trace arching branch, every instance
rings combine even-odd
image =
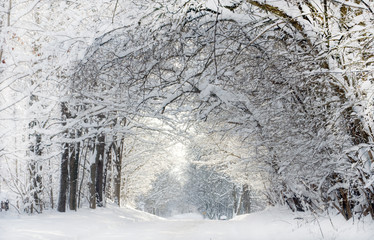
[[[308,45],[311,45],[310,39],[304,31],[304,27],[296,20],[292,17],[277,7],[265,3],[261,3],[257,1],[251,0],[247,0],[248,3],[261,9],[268,12],[272,13],[272,14],[281,18],[290,23],[304,38],[307,41]]]

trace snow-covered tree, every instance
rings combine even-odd
[[[150,191],[143,195],[139,196],[137,200],[138,204],[138,208],[150,213],[160,216],[166,217],[171,215],[175,213],[182,213],[188,209],[188,207],[185,200],[184,201],[185,196],[183,190],[182,184],[180,179],[168,169],[168,170],[160,173],[153,182]]]

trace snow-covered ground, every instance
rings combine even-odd
[[[144,240],[148,239],[157,240],[179,239],[194,240],[235,240],[244,239],[249,240],[272,239],[334,239],[341,240],[345,239],[364,240],[374,239],[374,222],[369,218],[358,221],[345,221],[341,216],[321,217],[317,219],[309,214],[293,213],[282,207],[271,208],[261,212],[240,216],[228,221],[216,221],[204,220],[196,214],[181,215],[168,219],[161,218],[129,208],[108,207],[95,210],[81,209],[77,212],[69,212],[65,213],[49,212],[43,214],[30,216],[24,215],[20,216],[9,212],[0,212],[0,239],[9,240],[44,239],[48,240],[63,239],[109,239]]]

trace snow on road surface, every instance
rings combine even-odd
[[[345,221],[341,216],[323,217],[317,219],[309,214],[293,213],[282,207],[271,208],[264,211],[236,217],[235,219],[227,221],[220,221],[204,220],[196,214],[181,215],[168,219],[161,218],[129,208],[110,207],[95,210],[81,209],[77,212],[69,212],[65,213],[49,212],[38,215],[29,216],[0,212],[0,240],[25,240],[38,239],[42,240],[69,239],[87,239],[92,240],[97,239],[110,240],[114,239],[135,240],[173,240],[177,239],[184,240],[241,240],[310,239],[365,240],[374,239],[374,222],[368,218],[358,221]]]

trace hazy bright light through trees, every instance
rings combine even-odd
[[[373,33],[374,1],[352,0],[282,0],[276,1],[228,0],[190,1],[174,0],[105,0],[91,1],[5,0],[0,5],[0,198],[10,200],[14,212],[41,213],[44,209],[75,210],[85,206],[92,208],[103,207],[109,202],[122,206],[129,205],[159,215],[168,215],[180,212],[199,212],[208,218],[215,219],[256,211],[268,204],[282,204],[294,211],[311,211],[322,214],[334,208],[347,220],[356,215],[374,217],[373,96]]]

